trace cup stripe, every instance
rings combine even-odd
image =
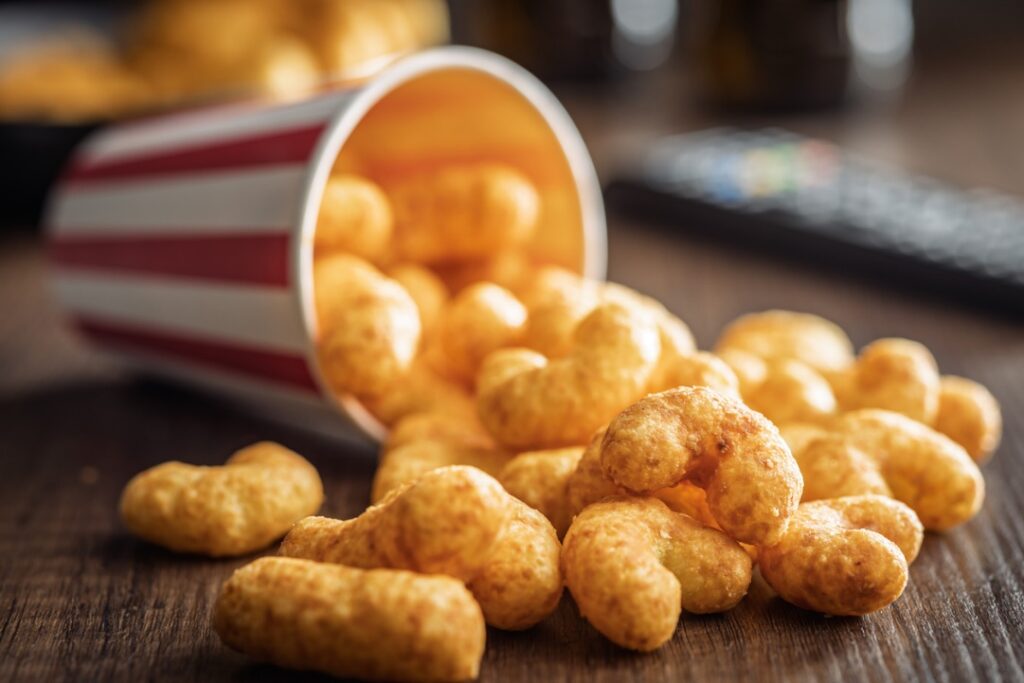
[[[302,162],[308,159],[324,128],[323,122],[314,125],[222,141],[150,154],[122,157],[111,160],[91,161],[87,158],[75,160],[62,181],[68,185],[110,180],[127,181],[139,178],[279,165]]]
[[[129,327],[190,338],[223,342],[305,356],[308,349],[308,339],[291,288],[257,286],[248,284],[218,283],[135,273],[57,269],[54,281],[55,290],[70,315]]]
[[[80,332],[107,347],[121,349],[127,352],[140,353],[181,362],[187,365],[205,366],[228,372],[271,381],[319,394],[319,388],[308,367],[305,358],[300,355],[247,347],[236,343],[206,340],[88,318],[77,316],[72,321]]]
[[[49,243],[51,260],[61,269],[112,271],[153,274],[172,277],[284,287],[290,283],[288,251],[290,236],[286,227],[277,233],[179,234],[182,230],[168,230],[168,234],[143,236],[59,235]]]
[[[141,179],[127,182],[101,182],[82,184],[64,189],[52,204],[50,223],[52,237],[81,233],[94,236],[118,234],[122,236],[166,235],[175,232],[224,234],[240,230],[247,232],[280,232],[283,226],[294,226],[308,173],[304,164],[285,164],[230,172],[199,173]]]

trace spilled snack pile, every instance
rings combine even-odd
[[[286,99],[309,91],[321,80],[370,68],[374,61],[447,41],[448,17],[446,4],[438,0],[344,0],[147,0],[127,21],[116,44],[85,25],[10,51],[0,61],[0,120],[91,123],[194,102],[246,94]]]
[[[214,610],[213,626],[225,644],[257,659],[292,668],[373,679],[459,681],[477,677],[486,628],[529,629],[553,613],[567,587],[583,617],[613,643],[637,651],[652,651],[673,638],[682,612],[701,614],[728,611],[744,599],[756,570],[785,602],[827,615],[865,615],[888,606],[902,595],[925,531],[943,531],[972,519],[984,501],[984,480],[978,466],[996,450],[1002,431],[998,403],[984,387],[968,379],[941,375],[929,350],[907,339],[879,339],[857,353],[842,328],[817,316],[775,310],[747,315],[726,326],[712,352],[698,350],[687,326],[658,302],[620,285],[589,280],[561,268],[531,261],[523,247],[537,226],[540,202],[531,180],[504,164],[472,162],[389,184],[341,171],[328,182],[315,241],[314,284],[320,371],[333,392],[358,399],[390,431],[382,446],[368,510],[348,521],[315,516],[324,498],[319,478],[305,460],[275,444],[252,445],[216,469],[169,463],[138,475],[125,490],[121,506],[126,526],[143,538],[178,551],[220,556],[250,553],[284,537],[278,553],[243,566],[225,584]]]

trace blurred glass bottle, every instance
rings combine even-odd
[[[631,71],[651,69],[665,62],[671,54],[675,39],[679,5],[678,0],[451,0],[455,41],[480,46],[507,56],[543,78],[552,79],[605,79]]]
[[[704,98],[718,105],[759,109],[786,108],[809,108],[836,105],[861,86],[875,90],[898,89],[906,76],[913,36],[913,22],[910,0],[694,0],[690,20],[698,88]]]
[[[846,0],[695,0],[692,17],[693,48],[698,86],[703,97],[715,104],[737,107],[763,108],[823,106],[839,103],[846,94],[850,62],[850,52],[846,29]]]

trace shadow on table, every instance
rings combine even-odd
[[[265,549],[235,557],[212,558],[197,554],[177,553],[137,538],[124,531],[120,531],[97,543],[84,538],[82,551],[101,557],[105,567],[111,570],[130,568],[134,571],[149,571],[168,568],[182,569],[219,568],[226,575],[235,569],[264,556],[276,555],[278,546],[276,541]]]
[[[300,672],[280,668],[270,665],[255,664],[246,666],[237,670],[230,676],[230,680],[237,683],[260,682],[267,682],[272,683],[278,681],[292,683],[322,683],[343,681],[357,681],[361,679],[338,679],[327,675],[310,672]]]
[[[332,441],[308,432],[255,416],[223,400],[153,380],[117,378],[48,386],[37,390],[0,397],[0,433],[4,433],[7,453],[33,453],[33,457],[6,463],[25,474],[50,458],[59,457],[62,464],[90,464],[105,473],[129,475],[154,464],[175,458],[201,464],[221,464],[233,451],[259,440],[275,440],[307,457],[327,476],[339,473],[356,480],[371,479],[375,459],[372,447],[365,443]]]

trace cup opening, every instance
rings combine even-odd
[[[541,199],[541,218],[533,238],[524,251],[533,263],[558,265],[591,277],[605,277],[605,228],[600,189],[590,158],[571,120],[549,91],[524,70],[502,58],[471,48],[442,48],[421,53],[399,61],[340,104],[342,111],[323,136],[311,170],[295,256],[304,322],[310,342],[307,356],[323,391],[361,430],[379,441],[388,430],[353,396],[336,396],[329,388],[320,370],[315,349],[316,324],[312,301],[313,239],[323,188],[332,172],[358,173],[382,185],[450,163],[492,161],[508,164],[527,176],[537,186]]]

